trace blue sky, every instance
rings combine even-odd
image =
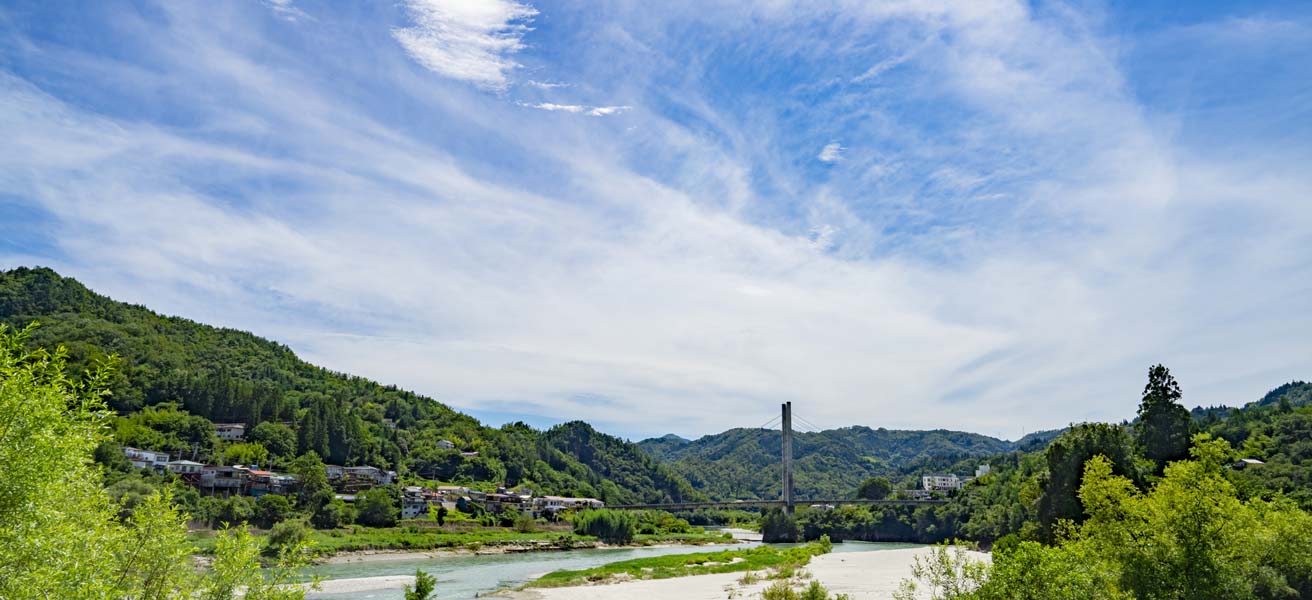
[[[120,300],[277,339],[315,363],[414,389],[493,422],[586,419],[620,435],[699,434],[765,422],[785,400],[816,425],[967,429],[1007,437],[1088,419],[1117,420],[1132,416],[1149,364],[1163,361],[1182,381],[1188,405],[1241,404],[1288,380],[1312,377],[1312,45],[1312,8],[1307,3],[930,1],[574,2],[418,0],[378,3],[251,0],[243,2],[8,2],[0,10],[0,265],[48,265]]]

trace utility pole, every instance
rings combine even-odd
[[[782,497],[786,513],[791,516],[794,512],[793,479],[792,423],[791,402],[787,402],[782,405],[782,442],[783,464]]]

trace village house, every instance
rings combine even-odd
[[[441,449],[455,449],[455,444],[447,439],[442,439],[437,442],[437,446]]]
[[[269,494],[276,495],[287,495],[294,491],[298,481],[294,476],[282,475],[268,471],[253,469],[249,469],[247,473],[249,494],[256,497]]]
[[[376,485],[383,485],[392,484],[397,474],[393,471],[389,471],[370,466],[356,466],[354,467],[346,467],[343,469],[345,476],[357,479],[364,479],[372,481]]]
[[[538,514],[554,513],[566,510],[575,510],[589,508],[597,509],[604,508],[605,504],[600,500],[589,498],[580,498],[549,496],[544,496],[532,499],[532,507]]]
[[[132,463],[134,467],[141,469],[150,469],[158,471],[166,470],[170,459],[168,452],[160,452],[129,447],[124,447],[123,450],[126,458]]]
[[[207,490],[210,495],[221,495],[225,497],[236,495],[244,495],[247,482],[247,470],[229,466],[204,466],[200,474],[199,485],[202,491]]]
[[[416,486],[407,486],[403,491],[401,514],[401,519],[414,519],[426,517],[430,506],[427,492],[424,488]]]
[[[167,463],[167,469],[171,472],[184,475],[200,474],[204,467],[202,463],[186,460],[178,460]]]
[[[243,423],[215,423],[215,430],[216,434],[221,440],[228,441],[240,441],[244,439],[246,425]]]

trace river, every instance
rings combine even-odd
[[[748,548],[761,545],[757,542],[747,542],[731,546],[682,546],[556,551],[510,554],[454,556],[435,558],[386,560],[319,565],[306,570],[308,575],[329,579],[346,579],[413,575],[416,569],[422,569],[438,579],[435,596],[444,600],[466,600],[476,598],[478,594],[521,585],[539,576],[555,570],[588,568],[611,562],[644,557],[712,551],[731,548]],[[403,600],[403,592],[394,580],[379,580],[375,589],[338,593],[311,593],[309,597],[318,600]],[[848,542],[834,545],[834,553],[855,552],[914,547],[910,544]],[[382,589],[377,586],[391,586]]]

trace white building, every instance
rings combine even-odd
[[[220,423],[215,425],[216,434],[219,438],[225,441],[240,441],[244,439],[244,434],[246,426],[244,423]]]
[[[928,491],[951,491],[960,490],[962,486],[962,481],[956,474],[930,474],[922,476],[922,488]]]
[[[975,471],[975,478],[978,478],[988,474],[991,472],[991,468],[989,464],[981,464]]]
[[[437,446],[442,449],[455,449],[455,444],[448,440],[442,439],[437,442]]]
[[[413,519],[426,517],[429,509],[429,504],[425,496],[425,491],[422,487],[410,486],[403,489],[403,494],[401,516],[402,519]]]
[[[196,474],[201,473],[205,466],[204,464],[188,460],[168,461],[167,466],[169,471],[179,474]]]
[[[123,450],[126,457],[136,468],[145,469],[163,470],[167,468],[170,458],[168,452],[161,452],[139,449],[131,447],[124,447]]]

